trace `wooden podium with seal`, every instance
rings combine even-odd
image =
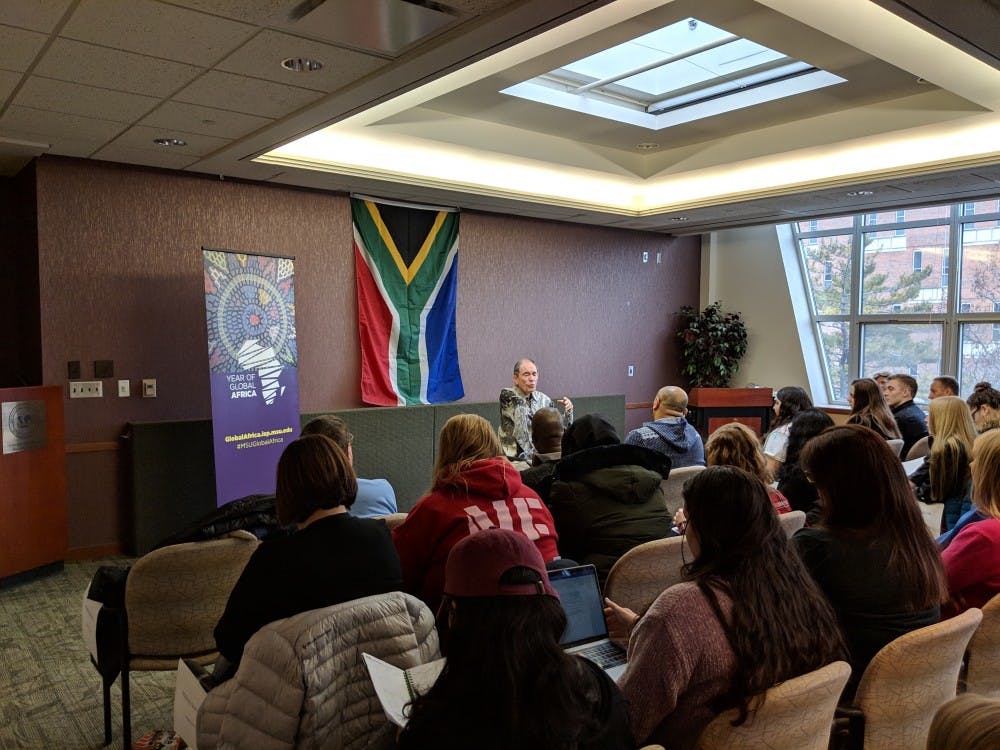
[[[64,561],[68,547],[67,489],[64,430],[63,389],[57,385],[0,389],[0,413],[2,417],[2,451],[0,461],[0,580]]]

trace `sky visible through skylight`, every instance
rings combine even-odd
[[[503,89],[503,93],[656,130],[843,82],[842,78],[691,17],[589,56],[531,80]]]

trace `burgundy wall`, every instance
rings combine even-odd
[[[70,444],[115,441],[125,422],[210,417],[201,246],[295,256],[300,406],[304,412],[360,406],[356,306],[349,205],[344,196],[270,185],[223,182],[202,177],[68,159],[47,158],[38,163],[38,205],[43,382],[66,385],[66,360],[80,359],[87,379],[95,359],[114,359],[115,379],[105,380],[105,398],[66,401],[66,440]],[[510,379],[510,368],[518,356],[532,356],[539,364],[541,389],[552,396],[624,392],[628,402],[649,401],[659,386],[678,381],[677,353],[672,338],[679,306],[699,303],[699,238],[670,239],[652,234],[471,212],[462,213],[459,261],[458,342],[467,400],[491,400]],[[70,548],[105,546],[120,539],[117,462],[112,456],[69,454]],[[140,378],[157,378],[158,399],[137,398]],[[116,379],[131,378],[133,398],[117,398]],[[644,411],[629,415],[633,425],[648,415]],[[626,365],[635,364],[635,378],[626,377]]]

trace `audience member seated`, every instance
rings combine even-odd
[[[886,644],[905,633],[937,622],[946,591],[942,561],[914,499],[902,466],[894,452],[876,432],[857,425],[843,425],[827,429],[807,444],[800,459],[807,476],[814,482],[821,499],[821,515],[817,526],[800,529],[792,540],[817,583],[832,604],[847,640],[853,672],[844,696],[850,698],[871,658]]]
[[[913,445],[922,438],[928,435],[925,413],[915,404],[914,399],[918,391],[917,381],[909,375],[903,374],[896,374],[889,378],[884,388],[884,394],[902,438],[904,442],[899,456],[905,457]]]
[[[504,456],[497,435],[488,421],[478,415],[460,414],[448,419],[441,431],[431,491],[417,502],[403,523],[393,530],[393,539],[401,561],[405,590],[421,598],[436,613],[440,602],[448,553],[457,542],[469,535],[490,527],[510,528],[523,534],[536,545],[546,562],[559,558],[556,528],[550,513],[534,491],[522,484],[519,474]]]
[[[1000,430],[993,430],[979,437],[974,444],[973,479],[973,499],[976,507],[986,518],[964,526],[942,553],[948,584],[949,600],[943,611],[946,616],[952,616],[972,607],[981,607],[1000,591]]]
[[[971,492],[969,463],[976,431],[968,406],[962,399],[956,396],[942,396],[930,401],[928,423],[931,449],[921,466],[909,476],[919,500],[929,503],[944,503],[940,532],[946,532],[956,524],[959,518],[971,508]]]
[[[847,421],[848,424],[859,424],[874,430],[887,440],[901,438],[899,430],[886,402],[881,389],[874,380],[865,378],[853,380],[849,387],[848,401],[851,407],[851,414]]]
[[[776,419],[771,423],[771,429],[765,438],[763,450],[768,462],[768,469],[772,476],[778,476],[781,465],[785,463],[791,422],[800,411],[813,408],[813,403],[803,388],[795,386],[787,386],[778,390],[774,397],[773,410]]]
[[[722,426],[710,435],[705,447],[708,466],[728,465],[737,467],[757,477],[767,486],[769,498],[776,511],[780,514],[789,513],[792,509],[787,497],[770,485],[773,478],[768,474],[766,461],[757,436],[749,427],[737,422],[732,422]]]
[[[548,505],[549,499],[549,491],[557,462],[561,457],[561,444],[564,428],[562,418],[557,409],[550,407],[537,411],[532,419],[531,432],[536,452],[532,458],[531,466],[520,472],[523,483],[537,492],[541,499]]]
[[[600,415],[586,415],[578,420],[563,433],[562,458],[557,465],[550,493],[550,506],[560,537],[560,550],[566,556],[583,564],[594,564],[602,583],[613,565],[625,552],[639,544],[668,536],[671,527],[660,482],[670,474],[670,458],[645,447],[621,444],[613,426]]]
[[[357,477],[358,492],[349,513],[358,517],[374,517],[392,514],[398,511],[396,498],[392,487],[386,479],[368,479]],[[353,437],[348,430],[344,420],[336,416],[322,416],[313,419],[302,428],[301,435],[321,434],[327,437],[337,444],[346,455],[353,467]]]
[[[975,425],[980,433],[1000,427],[1000,391],[993,388],[989,382],[983,381],[975,385],[973,393],[968,397],[967,402],[972,414]]]
[[[892,376],[892,371],[880,371],[873,374],[871,377],[879,386],[879,387],[884,393],[885,387],[888,381]]]
[[[806,524],[814,523],[819,515],[819,498],[815,487],[803,469],[800,459],[803,450],[810,440],[834,424],[829,415],[817,409],[806,409],[798,414],[793,421],[789,434],[789,441],[786,460],[782,465],[777,477],[777,488],[788,500],[793,510],[801,510],[807,514]]]
[[[216,646],[224,662],[215,667],[217,681],[234,675],[247,641],[264,625],[299,613],[371,595],[397,590],[402,586],[400,563],[385,524],[374,520],[357,518],[348,513],[357,491],[356,480],[348,458],[335,443],[322,435],[310,435],[291,442],[280,456],[277,471],[276,506],[279,520],[284,524],[293,523],[299,527],[295,534],[262,542],[252,556],[234,588],[215,631]]]
[[[995,750],[1000,747],[1000,700],[979,695],[966,693],[950,700],[939,708],[930,727],[927,745],[927,750]]]
[[[605,612],[613,637],[628,636],[628,666],[618,683],[628,701],[633,731],[640,744],[656,742],[675,750],[693,748],[702,729],[717,713],[739,707],[742,722],[753,708],[753,698],[773,685],[844,658],[845,648],[832,610],[789,545],[760,479],[734,467],[716,466],[694,475],[684,486],[684,505],[688,521],[684,532],[693,560],[684,567],[685,581],[664,591],[641,617],[609,600]]]
[[[565,411],[564,424],[568,425],[573,423],[573,404],[569,398],[563,397],[554,401],[545,394],[537,390],[538,371],[534,360],[522,358],[515,363],[513,376],[514,388],[502,388],[499,396],[500,412],[499,438],[504,454],[511,460],[531,461],[535,450],[531,437],[531,426],[533,417],[540,409],[553,407],[554,402],[560,404]]]
[[[633,430],[625,437],[624,444],[642,446],[658,452],[668,457],[673,469],[696,465],[705,466],[704,444],[697,430],[686,420],[688,396],[680,387],[666,386],[659,390],[654,399],[652,409],[653,421],[644,423],[642,427]]]
[[[929,390],[928,399],[930,401],[943,396],[958,396],[960,387],[958,381],[953,377],[945,375],[940,375],[932,380]]]
[[[581,750],[625,750],[634,746],[621,693],[606,673],[590,661],[566,654],[558,643],[566,627],[566,618],[537,549],[522,535],[503,529],[488,529],[459,541],[452,549],[445,569],[444,596],[440,621],[442,648],[448,663],[430,691],[412,702],[408,724],[399,735],[397,747],[403,750],[467,750],[506,750],[516,748],[575,748]]]

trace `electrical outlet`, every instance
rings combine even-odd
[[[627,376],[629,377],[633,377],[634,375],[634,365],[628,365],[627,368]]]
[[[69,396],[71,399],[84,398],[103,398],[103,386],[102,381],[72,381],[69,385]]]
[[[142,398],[157,398],[157,387],[155,379],[142,379]]]
[[[130,397],[130,381],[126,379],[119,379],[118,382],[118,397]]]
[[[648,263],[649,258],[649,254],[648,251],[643,251],[642,254],[642,263]]]

